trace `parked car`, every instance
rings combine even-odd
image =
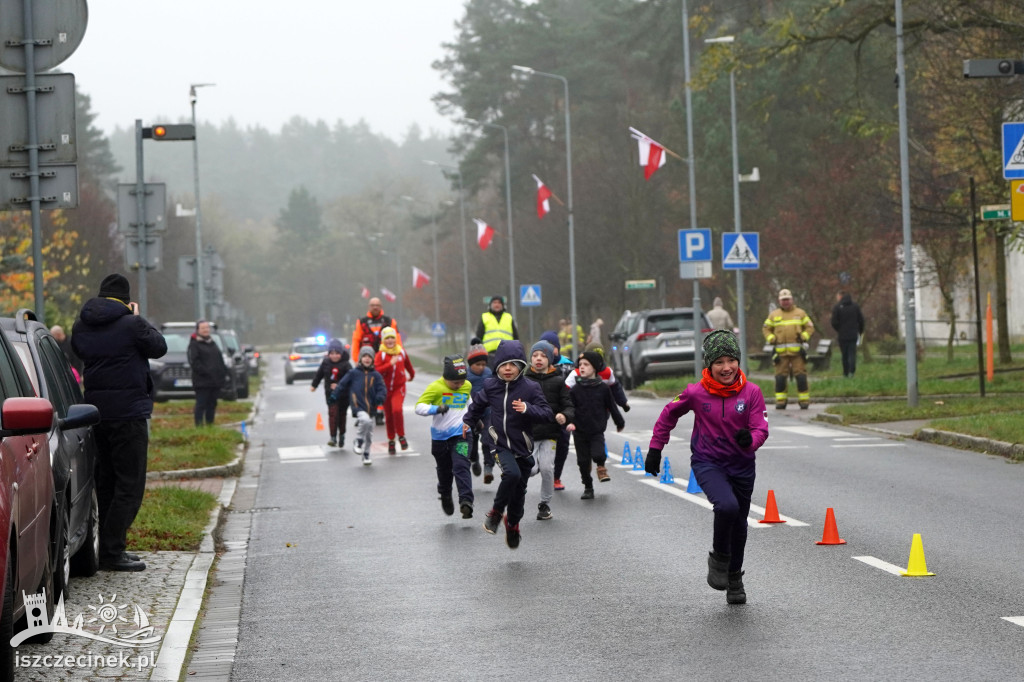
[[[639,314],[626,309],[614,328],[608,335],[609,343],[606,349],[607,362],[617,376],[624,380],[625,374],[623,358],[623,347],[626,340],[634,331],[639,319]]]
[[[161,325],[161,330],[167,343],[168,351],[160,360],[150,360],[150,371],[154,386],[154,400],[163,401],[175,398],[181,399],[194,398],[191,369],[188,363],[187,352],[189,341],[196,325],[191,322],[169,322]],[[234,370],[234,359],[225,349],[225,343],[213,324],[214,328],[212,335],[213,341],[223,353],[225,364],[228,368],[225,385],[220,394],[220,399],[235,400],[240,396],[237,386],[237,374]],[[246,378],[245,391],[247,393],[248,386]]]
[[[94,575],[99,567],[99,509],[94,477],[94,471],[98,450],[92,427],[101,420],[97,407],[85,403],[81,389],[72,373],[68,360],[47,328],[27,309],[22,309],[12,318],[0,318],[0,327],[21,359],[33,388],[39,396],[48,400],[53,407],[55,415],[49,436],[54,495],[50,534],[51,558],[54,568],[54,590],[56,595],[69,596],[69,583],[72,572],[86,576]]]
[[[645,310],[636,314],[635,327],[631,321],[628,325],[632,330],[623,342],[621,348],[624,387],[628,389],[639,386],[652,376],[680,375],[694,371],[695,348],[694,341],[693,309],[688,307],[666,309]],[[710,331],[710,323],[701,311],[702,333]]]
[[[295,339],[285,359],[285,382],[290,385],[297,379],[312,379],[327,353],[327,340],[323,337],[305,337]]]
[[[223,350],[225,354],[225,363],[232,372],[236,398],[247,398],[249,394],[249,377],[250,369],[246,359],[244,351],[234,330],[218,330],[214,329],[223,341]]]
[[[259,372],[260,358],[260,352],[252,345],[243,345],[243,352],[247,363],[249,367],[250,374],[258,376]]]
[[[48,434],[54,423],[54,409],[48,400],[36,396],[23,364],[4,333],[0,335],[0,570],[3,577],[3,600],[0,612],[0,678],[13,678],[14,649],[7,644],[13,635],[16,622],[25,622],[26,608],[24,594],[33,595],[45,589],[44,607],[49,619],[55,611],[54,570],[50,548],[51,517],[53,510],[53,478]],[[53,633],[36,636],[33,641],[49,641]]]

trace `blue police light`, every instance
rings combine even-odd
[[[326,335],[322,334],[318,334],[315,338],[318,344],[325,344],[327,343],[327,339]]]

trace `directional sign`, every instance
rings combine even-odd
[[[759,233],[752,232],[730,233],[723,233],[722,237],[723,269],[759,269]]]
[[[1024,181],[1017,180],[1011,182],[1011,216],[1014,221],[1024,221]]]
[[[704,261],[709,262],[713,259],[711,233],[711,229],[678,230],[679,252],[679,262]]]
[[[1002,130],[1003,174],[1005,179],[1024,179],[1024,123],[1003,123]]]
[[[629,290],[652,289],[656,288],[656,280],[652,279],[645,280],[625,280],[625,288]]]
[[[520,305],[526,307],[535,307],[540,306],[542,301],[541,292],[541,285],[520,285]]]
[[[446,334],[446,324],[439,322],[434,322],[431,327],[431,335],[438,338],[443,338]]]
[[[1002,205],[983,205],[981,208],[981,214],[983,222],[984,221],[1009,219],[1011,216],[1011,204],[1004,204]]]

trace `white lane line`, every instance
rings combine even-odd
[[[1024,616],[1018,616],[1016,617],[1002,617],[1002,619],[1014,624],[1020,626],[1024,627]]]
[[[313,458],[293,459],[281,460],[281,464],[303,463],[318,462],[324,462],[327,460],[322,457],[318,458]]]
[[[278,448],[278,454],[281,461],[305,459],[307,460],[314,459],[324,459],[325,455],[321,446],[298,446],[296,447],[286,447]]]
[[[779,513],[779,518],[787,522],[787,525],[798,527],[804,527],[809,526],[809,524]],[[750,509],[758,513],[763,519],[766,509],[757,505],[751,504]],[[758,524],[761,526],[770,525],[770,524]]]
[[[876,443],[854,444],[832,444],[832,448],[838,449],[855,448],[870,448],[893,447],[906,447],[905,443],[894,443],[891,442],[887,443]]]
[[[897,576],[901,576],[906,569],[889,563],[872,556],[854,556],[853,559],[857,560],[869,565]]]
[[[852,437],[841,437],[832,439],[836,442],[866,441],[875,441],[882,440],[882,437],[858,436],[854,436]]]
[[[708,509],[713,509],[713,505],[708,500],[686,492],[674,486],[662,484],[656,479],[652,478],[640,478],[640,482],[678,497]]]
[[[805,426],[777,426],[771,429],[774,431],[781,431],[805,436],[823,438],[833,438],[837,435],[837,431],[828,428],[810,425]]]
[[[300,420],[305,418],[307,413],[304,411],[284,411],[275,413],[275,421],[287,421]]]
[[[763,445],[757,451],[766,450],[788,450],[805,449],[809,449],[810,446],[802,445],[793,446],[789,445]]]

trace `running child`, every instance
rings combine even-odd
[[[493,471],[494,461],[489,434],[485,431],[481,433],[474,431],[470,437],[470,457],[473,474],[478,477],[481,473],[481,450],[483,450],[483,484],[490,484],[493,480]],[[474,337],[470,342],[470,346],[466,355],[466,361],[469,367],[468,378],[471,392],[475,391],[481,387],[485,379],[494,375],[488,364],[489,357],[486,349],[479,338]],[[489,410],[485,415],[485,423],[489,415]]]
[[[386,396],[383,377],[374,369],[373,363],[375,354],[372,347],[365,346],[360,349],[357,365],[346,374],[331,393],[331,400],[337,402],[347,395],[355,420],[356,438],[353,450],[357,455],[362,455],[364,465],[371,465],[370,452],[374,422],[372,415],[378,406],[384,403]]]
[[[577,455],[577,461],[584,489],[581,499],[594,499],[594,492],[591,471],[592,464],[596,465],[596,472],[599,482],[609,482],[610,477],[605,466],[607,457],[604,434],[610,414],[617,428],[621,433],[625,423],[609,387],[597,374],[604,368],[603,356],[595,351],[583,351],[578,361],[579,379],[570,391],[575,410],[573,441]]]
[[[349,355],[342,342],[338,339],[330,339],[328,346],[328,353],[321,363],[312,381],[311,392],[315,392],[322,380],[324,384],[324,391],[328,409],[329,435],[328,446],[343,448],[347,422],[347,412],[349,405],[347,395],[341,396],[338,401],[332,402],[330,398],[331,394],[341,379],[353,367],[349,361]]]
[[[384,406],[385,421],[388,440],[388,453],[392,455],[396,454],[395,439],[397,435],[402,450],[408,450],[408,443],[405,437],[403,408],[406,389],[407,374],[410,381],[414,379],[415,373],[409,355],[398,342],[397,333],[393,327],[388,326],[381,330],[381,346],[375,357],[374,364],[376,370],[383,377],[386,391],[386,398]]]
[[[472,518],[474,498],[467,441],[463,434],[462,420],[470,399],[470,385],[466,380],[468,372],[465,360],[460,356],[445,356],[442,378],[431,383],[416,402],[415,411],[417,415],[433,417],[431,425],[431,453],[436,461],[437,487],[444,513],[450,516],[455,512],[452,496],[453,479],[459,495],[460,510],[464,519]]]
[[[554,489],[554,473],[556,444],[564,428],[570,431],[574,429],[572,422],[575,412],[568,388],[562,375],[553,364],[555,357],[555,349],[548,341],[540,340],[531,349],[530,365],[526,370],[525,374],[527,378],[538,383],[550,408],[554,414],[554,420],[546,422],[534,421],[532,428],[532,433],[534,444],[533,454],[537,461],[541,478],[541,492],[537,516],[537,520],[549,520],[553,518],[550,505]]]

